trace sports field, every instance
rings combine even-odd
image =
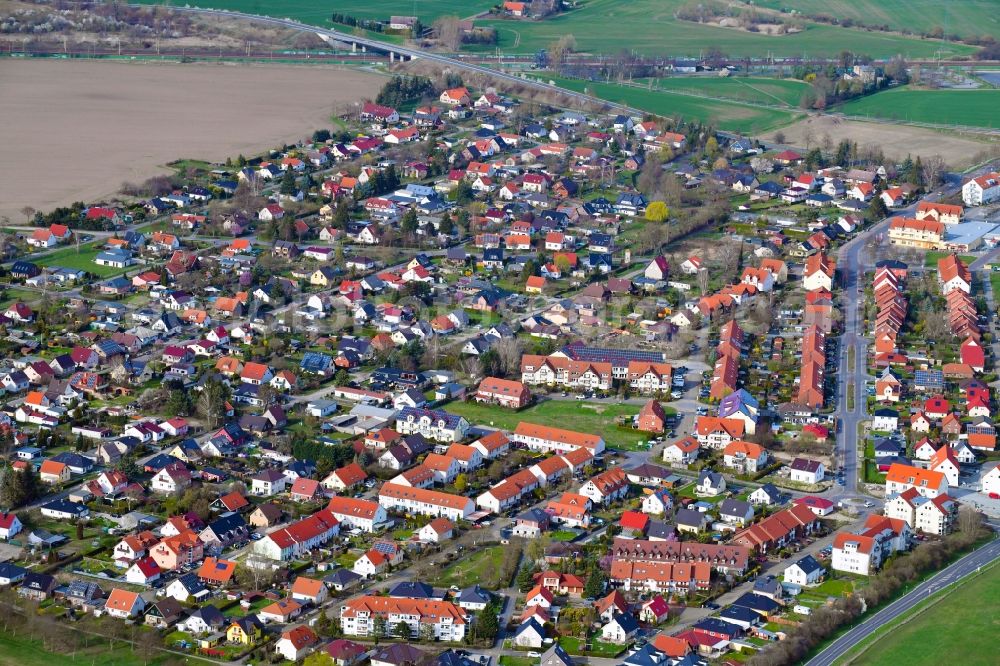
[[[962,583],[959,588],[903,625],[891,629],[878,637],[864,653],[853,658],[847,657],[837,663],[861,666],[891,664],[905,664],[909,666],[937,666],[952,661],[963,666],[984,666],[997,664],[996,637],[1000,624],[996,611],[996,601],[1000,596],[1000,567],[995,566],[979,577]]]
[[[810,88],[807,83],[793,79],[781,79],[758,77],[720,77],[710,76],[662,78],[653,81],[652,85],[655,89],[745,102],[772,106],[779,105],[797,107],[803,94]]]
[[[877,117],[895,120],[990,128],[1000,128],[1000,89],[966,90],[918,90],[902,87],[851,101],[832,110],[851,115]]]
[[[933,57],[940,48],[943,54],[967,54],[975,51],[974,47],[810,23],[801,33],[775,36],[677,20],[673,14],[688,0],[581,0],[580,7],[543,21],[492,20],[482,22],[499,30],[500,45],[505,51],[534,52],[551,44],[564,34],[573,34],[580,50],[589,52],[618,53],[625,49],[647,54],[696,57],[715,46],[731,56],[762,56],[787,57],[834,56],[845,49],[875,57],[889,57],[901,53],[910,57]]]
[[[962,37],[989,35],[1000,40],[1000,22],[996,14],[997,4],[994,0],[757,0],[756,5],[763,8],[798,11],[807,15],[826,15],[841,19],[848,19],[868,25],[887,25],[894,30],[907,30],[919,33],[929,32],[936,27],[941,27],[945,34],[956,34]]]
[[[732,101],[714,100],[666,91],[623,86],[612,83],[589,82],[581,80],[546,77],[545,81],[553,80],[559,86],[575,91],[588,93],[609,101],[626,104],[655,114],[677,118],[693,119],[712,124],[723,130],[745,133],[757,133],[785,125],[794,121],[800,115],[792,111],[756,107]]]
[[[387,20],[394,15],[411,16],[416,15],[426,26],[442,16],[456,15],[462,17],[469,17],[486,10],[498,3],[487,0],[368,0],[360,2],[354,0],[330,0],[322,3],[311,0],[201,0],[191,6],[215,8],[280,18],[287,18],[315,25],[329,26],[332,13],[339,13],[363,19]],[[137,0],[143,4],[160,4],[184,6],[188,3],[183,0]]]

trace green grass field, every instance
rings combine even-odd
[[[697,77],[677,77],[657,79],[653,84],[654,89],[746,102],[752,104],[798,106],[802,95],[810,88],[806,83],[793,79],[779,79],[759,77],[737,77],[699,76]]]
[[[494,546],[479,551],[468,557],[463,558],[441,570],[440,575],[434,582],[435,586],[445,587],[456,586],[463,588],[476,584],[480,584],[491,589],[495,589],[495,576],[499,573],[503,557],[503,546]]]
[[[890,57],[900,53],[913,57],[932,57],[939,48],[945,53],[967,54],[975,51],[974,47],[809,23],[801,33],[775,36],[676,20],[674,13],[686,0],[636,0],[626,3],[615,0],[583,0],[580,7],[543,21],[487,20],[480,23],[497,27],[501,48],[507,51],[529,53],[545,48],[564,34],[573,34],[579,50],[589,52],[617,53],[624,49],[647,54],[675,56],[699,56],[707,47],[715,47],[732,56],[764,56],[769,53],[776,57],[835,55],[845,49],[875,57]]]
[[[1000,128],[1000,115],[996,111],[1000,104],[1000,89],[964,90],[917,90],[907,87],[897,88],[848,102],[832,110],[855,116],[867,116],[898,120],[953,125],[992,128]]]
[[[623,86],[611,83],[591,82],[575,79],[566,79],[555,77],[543,77],[544,82],[553,81],[558,85],[578,92],[586,92],[609,101],[626,104],[659,115],[697,120],[714,125],[720,129],[743,133],[758,133],[791,123],[799,117],[798,113],[774,109],[755,107],[736,102],[706,99],[668,92]]]
[[[52,664],[79,664],[83,666],[153,666],[177,659],[176,655],[162,655],[147,660],[133,653],[131,649],[122,643],[116,643],[114,649],[109,649],[107,640],[95,637],[90,640],[88,646],[77,649],[74,653],[58,654],[45,650],[41,640],[32,640],[23,635],[13,636],[6,634],[0,634],[0,666],[52,666]],[[209,663],[195,657],[188,657],[192,663]]]
[[[911,58],[932,57],[940,50],[942,55],[970,54],[977,49],[967,46],[810,23],[798,34],[775,36],[679,21],[674,16],[675,10],[689,0],[637,0],[627,3],[616,0],[583,0],[577,8],[544,21],[529,21],[496,19],[476,21],[480,25],[490,25],[498,30],[499,46],[507,52],[532,53],[551,44],[564,34],[574,34],[580,51],[618,54],[623,49],[664,56],[699,56],[709,46],[717,47],[731,56],[764,56],[785,57],[834,56],[847,47],[856,53],[885,58],[901,53]],[[330,26],[330,16],[336,11],[361,18],[387,19],[392,15],[417,15],[426,25],[445,15],[471,17],[498,3],[487,0],[460,2],[453,0],[379,0],[363,3],[340,0],[319,4],[305,0],[202,0],[197,6],[232,10],[275,17],[285,17],[315,25]],[[137,0],[146,4],[187,4],[182,0]]]
[[[941,251],[928,251],[925,256],[925,268],[936,268],[939,260],[950,255],[950,253]],[[971,255],[959,255],[958,258],[968,266],[970,264],[975,261],[976,257]]]
[[[288,18],[315,25],[331,26],[330,17],[335,12],[363,19],[388,20],[390,16],[397,15],[409,16],[416,15],[424,24],[429,25],[442,16],[457,15],[463,17],[468,17],[488,9],[496,3],[489,0],[475,0],[460,2],[453,0],[369,0],[360,3],[349,0],[331,0],[327,2],[316,2],[308,0],[203,0],[193,6],[223,9],[280,18]],[[187,3],[182,0],[138,0],[142,4],[161,4],[183,6]]]
[[[93,259],[103,250],[95,242],[81,245],[78,251],[75,245],[62,248],[40,258],[37,263],[42,266],[57,266],[88,271],[100,277],[109,277],[122,274],[128,270],[97,265]]]
[[[868,650],[853,659],[843,659],[837,663],[862,665],[903,664],[910,666],[935,666],[955,659],[965,666],[983,666],[997,664],[995,637],[999,622],[996,611],[996,601],[1000,594],[1000,567],[994,566],[973,581],[966,581],[940,601],[925,610],[908,622],[877,638]]]
[[[586,433],[601,435],[609,448],[634,448],[639,440],[648,441],[648,434],[617,426],[614,419],[619,416],[633,416],[639,412],[639,406],[626,404],[603,404],[572,401],[560,401],[548,400],[518,412],[472,402],[453,402],[443,407],[446,411],[463,416],[474,424],[488,425],[512,431],[522,421],[548,426],[564,428]],[[669,414],[674,411],[665,405],[664,410]]]
[[[763,8],[798,11],[808,15],[827,15],[842,19],[848,19],[868,25],[887,25],[894,30],[907,30],[920,33],[927,32],[938,26],[947,34],[956,34],[962,37],[988,35],[1000,39],[1000,23],[990,11],[997,8],[994,0],[910,0],[757,0],[756,5]]]

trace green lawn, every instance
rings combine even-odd
[[[499,658],[499,664],[502,666],[536,666],[539,662],[538,658],[521,657],[517,656],[504,655]]]
[[[79,249],[74,245],[65,247],[43,256],[37,263],[42,266],[57,266],[88,271],[100,277],[110,277],[124,273],[126,269],[120,269],[97,265],[93,259],[104,249],[98,247],[98,243],[96,242],[81,245]]]
[[[965,581],[939,602],[928,607],[911,620],[878,637],[867,651],[853,659],[844,659],[837,663],[862,665],[903,664],[910,666],[935,666],[954,659],[964,666],[984,666],[998,663],[995,636],[998,622],[996,604],[1000,594],[1000,567],[994,566],[974,580]]]
[[[440,16],[455,15],[467,17],[486,10],[496,3],[489,0],[474,0],[463,2],[447,0],[369,0],[361,3],[350,0],[331,0],[327,2],[317,2],[310,0],[204,0],[195,6],[224,9],[274,17],[288,18],[316,25],[331,26],[330,16],[335,12],[363,19],[388,20],[392,15],[417,16],[426,25],[430,25]],[[184,6],[183,0],[139,0],[144,4],[162,4]]]
[[[499,545],[481,550],[444,568],[434,582],[434,586],[445,587],[456,586],[462,588],[478,584],[490,589],[497,589],[496,577],[499,573],[503,556],[504,547]]]
[[[0,308],[5,309],[15,302],[19,301],[31,304],[41,300],[41,293],[27,289],[14,287],[5,289],[2,293],[2,297],[0,297]]]
[[[951,253],[940,251],[928,251],[925,256],[925,268],[935,268],[936,270],[939,259],[949,256]],[[967,266],[973,262],[976,258],[975,256],[967,255],[959,255],[959,259],[964,262]]]
[[[856,116],[871,116],[896,120],[991,128],[1000,128],[1000,115],[996,111],[1000,103],[1000,89],[964,90],[919,90],[907,86],[885,91],[851,101],[834,108],[835,111]]]
[[[841,19],[849,19],[864,25],[888,25],[891,30],[906,30],[918,33],[931,32],[936,26],[942,28],[947,35],[956,34],[962,37],[988,35],[1000,40],[1000,23],[991,17],[988,10],[997,8],[994,0],[909,0],[757,0],[756,6],[787,11],[794,10],[808,16],[826,15]]]
[[[794,79],[781,79],[757,77],[722,77],[712,76],[657,78],[652,85],[654,89],[729,99],[746,102],[753,104],[798,106],[803,93],[809,89],[807,83]]]
[[[557,530],[550,534],[551,538],[555,541],[563,541],[567,542],[571,541],[577,537],[577,533],[567,530]]]
[[[548,426],[564,428],[586,433],[601,435],[609,448],[635,448],[639,441],[648,441],[649,435],[632,429],[617,426],[614,419],[619,416],[633,416],[639,412],[639,406],[624,404],[603,404],[572,401],[547,400],[518,412],[494,406],[484,405],[474,402],[452,402],[444,407],[445,411],[463,416],[474,424],[488,425],[507,430],[513,430],[522,421]],[[663,409],[669,414],[674,413],[670,406]]]
[[[588,652],[581,649],[587,642],[583,641],[577,637],[563,636],[559,638],[559,645],[571,655],[586,655],[603,658],[613,658],[624,652],[625,646],[605,642],[592,638],[588,641],[591,648]]]
[[[757,133],[791,123],[800,116],[797,112],[757,107],[737,102],[699,98],[690,95],[635,87],[622,86],[612,83],[596,82],[547,76],[542,76],[544,82],[554,81],[559,86],[579,92],[585,92],[612,102],[626,104],[659,115],[699,120],[729,131],[744,133]]]

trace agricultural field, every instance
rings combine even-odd
[[[962,168],[976,164],[986,158],[987,152],[993,144],[983,135],[962,134],[912,125],[881,122],[850,120],[834,115],[813,115],[781,128],[780,133],[787,144],[803,146],[810,142],[825,141],[827,136],[834,145],[840,141],[849,139],[861,145],[878,146],[888,158],[902,160],[908,155],[927,157],[939,155],[953,168]],[[777,141],[779,131],[770,131],[759,137],[766,141]]]
[[[1000,40],[1000,22],[993,20],[996,4],[994,0],[949,0],[945,3],[938,0],[757,0],[756,5],[763,8],[787,11],[797,11],[805,15],[828,15],[842,20],[847,19],[867,25],[887,25],[891,30],[925,33],[939,27],[948,35],[954,34],[963,37],[990,35]]]
[[[939,601],[927,607],[900,626],[895,627],[873,641],[867,650],[853,657],[849,656],[837,663],[863,666],[885,664],[906,664],[910,666],[935,666],[961,655],[959,660],[963,666],[983,666],[996,663],[995,633],[997,628],[996,613],[987,610],[994,607],[1000,591],[1000,567],[994,566],[975,580],[966,581]]]
[[[781,79],[761,77],[721,77],[713,76],[659,78],[652,81],[652,87],[657,90],[716,98],[770,106],[778,105],[782,106],[797,107],[803,94],[810,88],[807,83],[793,79]]]
[[[21,220],[20,208],[29,205],[42,211],[79,201],[98,201],[115,193],[124,181],[141,182],[147,178],[173,171],[167,164],[184,156],[216,162],[241,153],[250,154],[309,135],[315,129],[329,126],[332,108],[338,103],[374,96],[384,81],[380,76],[359,70],[325,66],[300,66],[183,64],[4,58],[0,67],[0,144],[20,159],[0,162],[0,216]],[[196,123],[176,122],[190,107],[190,99],[203,100]],[[85,167],[79,161],[50,159],[55,154],[84,155]],[[296,100],[275,114],[274,99]],[[94,96],[94,81],[100,81],[102,94]],[[222,85],[227,94],[217,94]]]
[[[680,94],[637,87],[622,86],[612,83],[592,82],[554,77],[545,77],[545,81],[553,80],[559,86],[580,92],[587,92],[608,101],[627,104],[655,114],[697,120],[715,125],[719,129],[742,133],[758,133],[789,124],[800,116],[796,112],[751,106],[737,102],[699,98],[688,94]]]
[[[629,427],[620,427],[613,424],[617,416],[632,416],[639,413],[640,406],[625,404],[579,402],[574,400],[560,401],[548,400],[522,410],[517,411],[471,402],[452,402],[443,407],[447,412],[463,416],[471,422],[513,431],[522,420],[541,425],[570,429],[582,432],[601,434],[609,448],[635,448],[639,440],[648,440],[649,436]],[[669,406],[663,406],[667,414],[675,413]]]
[[[1000,128],[1000,115],[996,112],[1000,104],[1000,89],[964,90],[918,90],[907,86],[896,89],[884,91],[845,103],[833,110],[855,116],[865,116],[897,120],[969,127]]]
[[[330,26],[332,13],[340,13],[362,19],[388,20],[393,15],[411,16],[416,15],[426,26],[442,16],[456,15],[465,18],[487,10],[498,3],[487,0],[474,0],[463,2],[452,0],[369,0],[360,3],[352,0],[335,0],[319,3],[309,0],[202,0],[196,6],[222,9],[281,18],[287,18],[315,25]],[[184,0],[138,0],[144,4],[159,4],[185,6]]]
[[[566,33],[575,37],[579,50],[587,52],[617,53],[624,49],[652,55],[697,57],[710,47],[715,47],[732,56],[759,56],[790,57],[833,56],[848,48],[854,52],[884,59],[901,53],[912,57],[933,57],[940,48],[943,55],[971,54],[976,48],[963,45],[808,23],[801,33],[786,35],[769,35],[682,21],[675,18],[675,11],[687,0],[637,0],[627,3],[616,0],[583,0],[580,7],[543,21],[486,20],[479,22],[497,28],[502,50],[529,54],[552,43]]]

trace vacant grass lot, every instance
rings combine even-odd
[[[100,277],[108,277],[122,274],[128,270],[94,264],[94,259],[103,249],[98,246],[98,242],[81,245],[79,249],[74,245],[61,248],[40,258],[38,264],[42,266],[57,266],[88,271]]]
[[[1000,89],[968,90],[919,90],[908,87],[896,88],[848,102],[833,110],[850,115],[882,118],[886,119],[971,127],[1000,128],[1000,115],[996,111],[1000,104]]]
[[[580,51],[618,54],[623,48],[653,55],[698,57],[709,46],[716,47],[731,56],[764,56],[770,53],[776,57],[835,56],[845,48],[874,57],[889,57],[901,53],[913,57],[933,57],[937,49],[956,54],[967,54],[976,51],[973,47],[936,41],[808,23],[805,30],[796,34],[775,36],[677,20],[674,12],[688,0],[636,0],[626,3],[619,0],[583,0],[577,8],[543,21],[487,20],[480,23],[497,27],[501,49],[528,54],[546,48],[564,34],[573,34]]]
[[[603,437],[607,446],[613,448],[634,448],[639,441],[646,442],[650,435],[625,427],[616,426],[615,418],[619,416],[635,416],[640,410],[638,405],[590,403],[585,402],[548,400],[517,412],[494,406],[483,405],[475,402],[454,402],[443,407],[446,411],[463,416],[472,423],[486,425],[507,430],[514,430],[521,421],[593,434],[598,434]],[[669,406],[663,409],[669,414],[674,412]]]
[[[1000,623],[996,611],[997,600],[1000,596],[1000,567],[994,566],[974,580],[964,582],[960,587],[907,623],[893,629],[884,636],[878,638],[866,652],[853,659],[846,659],[839,662],[862,665],[903,664],[910,666],[936,666],[954,659],[963,666],[985,666],[997,663],[996,632]]]
[[[0,666],[51,666],[55,664],[77,664],[89,666],[155,666],[171,661],[176,663],[177,656],[164,654],[147,660],[134,654],[131,648],[122,643],[116,642],[113,648],[109,649],[107,640],[94,637],[88,639],[86,647],[81,647],[71,654],[57,654],[46,650],[40,640],[32,640],[26,635],[13,636],[8,633],[0,633]],[[194,657],[186,657],[192,663],[210,663]]]
[[[803,94],[810,88],[806,83],[793,79],[781,79],[758,77],[720,77],[709,76],[660,78],[654,81],[653,87],[661,90],[735,100],[753,104],[798,106]]]
[[[842,19],[850,19],[868,25],[887,25],[894,30],[907,30],[915,32],[929,32],[938,25],[948,34],[956,34],[962,37],[988,35],[1000,39],[1000,22],[994,20],[989,11],[996,8],[995,0],[911,0],[757,0],[757,6],[770,9],[795,10],[808,15],[827,15]]]
[[[787,111],[751,106],[736,102],[696,98],[690,95],[623,86],[615,84],[554,77],[544,77],[545,82],[551,80],[561,87],[580,92],[586,92],[609,101],[626,104],[659,115],[698,120],[705,123],[710,123],[721,129],[743,133],[756,133],[791,123],[798,118],[799,114]]]
[[[441,587],[457,586],[463,588],[478,584],[491,589],[496,589],[496,576],[499,572],[503,558],[503,546],[494,546],[477,552],[470,556],[461,559],[442,570],[438,578],[434,581],[434,585]]]

